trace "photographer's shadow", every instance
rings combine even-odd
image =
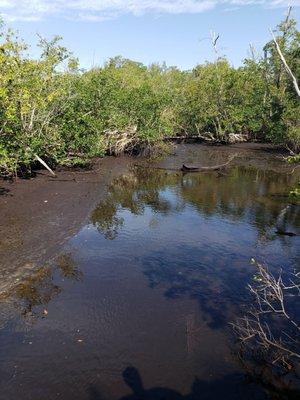
[[[125,383],[131,389],[131,393],[120,398],[119,400],[215,400],[219,399],[226,400],[254,400],[266,400],[265,393],[248,382],[248,386],[242,374],[235,373],[227,375],[223,378],[211,381],[204,381],[195,377],[189,393],[184,395],[172,389],[163,387],[154,387],[149,389],[145,389],[139,372],[134,366],[129,366],[123,371],[122,376]],[[102,400],[101,394],[96,386],[89,387],[89,400]]]
[[[148,389],[148,390],[144,389],[143,383],[140,375],[138,371],[135,367],[127,367],[122,374],[124,381],[132,390],[132,394],[126,395],[119,400],[181,400],[186,398],[182,395],[180,393],[168,388],[159,387],[155,388]]]

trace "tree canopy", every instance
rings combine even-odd
[[[182,71],[174,67],[156,64],[148,66],[118,56],[110,60],[102,67],[96,67],[86,71],[80,69],[78,61],[61,43],[60,36],[49,40],[39,37],[40,58],[34,59],[28,55],[28,46],[10,29],[6,29],[1,23],[0,40],[0,175],[8,176],[21,170],[30,171],[37,155],[47,161],[50,165],[82,163],[92,157],[104,155],[108,150],[117,153],[116,144],[122,142],[118,150],[136,150],[153,146],[169,136],[188,136],[197,134],[202,137],[227,142],[231,133],[243,134],[250,140],[261,140],[284,145],[294,152],[300,152],[300,101],[272,40],[265,45],[263,57],[248,57],[239,68],[234,68],[226,58],[217,56],[215,61],[198,65],[190,71]],[[300,76],[300,34],[293,19],[287,19],[277,27],[276,38],[282,52],[290,68],[299,82]]]

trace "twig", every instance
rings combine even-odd
[[[299,274],[293,274],[287,285],[283,280],[281,270],[277,278],[271,274],[267,267],[260,264],[254,261],[258,271],[256,276],[257,285],[249,285],[250,292],[255,296],[256,302],[254,306],[243,318],[239,318],[236,323],[232,325],[241,343],[245,345],[248,349],[259,352],[261,349],[265,350],[265,356],[269,360],[271,365],[279,364],[290,367],[290,364],[286,361],[300,360],[299,344],[300,338],[300,323],[292,318],[286,306],[287,299],[298,299],[300,295],[300,287]],[[276,325],[274,323],[274,317],[276,317]],[[277,319],[280,318],[280,323]]]

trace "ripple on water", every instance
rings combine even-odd
[[[243,378],[243,372],[233,356],[230,345],[231,339],[228,324],[238,315],[248,301],[246,286],[254,272],[248,261],[253,257],[268,261],[271,268],[293,269],[299,260],[299,239],[275,236],[276,227],[287,200],[273,196],[275,188],[284,192],[293,184],[292,177],[285,174],[238,167],[232,169],[228,175],[220,178],[213,174],[191,174],[183,176],[156,170],[146,172],[136,168],[113,183],[106,199],[99,204],[91,214],[90,221],[64,248],[67,257],[51,266],[48,272],[30,278],[15,294],[12,304],[15,311],[0,331],[0,379],[5,400],[15,399],[30,400],[57,398],[86,400],[117,399],[132,392],[128,381],[143,382],[148,398],[158,399],[170,392],[174,398],[187,399],[263,399],[267,397],[257,385],[247,383]],[[296,206],[285,214],[285,227],[296,232],[299,227],[299,210]],[[175,397],[174,390],[183,394]]]

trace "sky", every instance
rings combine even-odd
[[[169,66],[177,66],[182,69],[190,69],[197,64],[215,58],[209,37],[212,30],[221,36],[218,40],[220,55],[226,55],[233,65],[238,66],[249,53],[249,44],[253,45],[259,55],[263,46],[270,38],[269,28],[275,27],[285,16],[289,5],[293,5],[293,17],[300,22],[300,0],[128,0],[0,0],[0,14],[7,25],[18,30],[21,37],[32,46],[31,54],[37,57],[36,41],[37,33],[50,39],[53,35],[63,36],[63,43],[79,58],[80,64],[83,68],[100,65],[109,58],[118,55],[138,61],[148,65],[153,62],[165,62]]]

